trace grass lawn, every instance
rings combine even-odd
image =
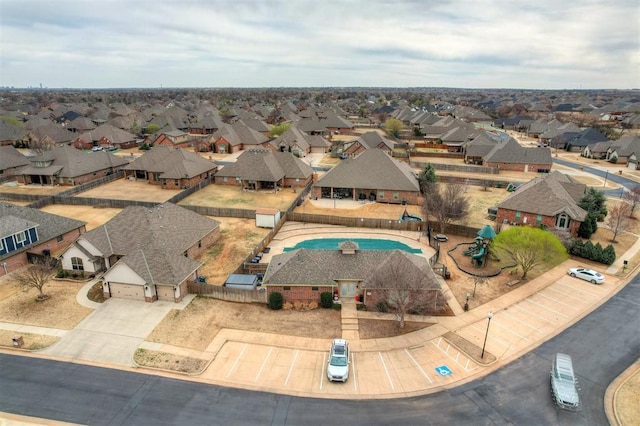
[[[295,192],[290,188],[284,189],[276,193],[269,191],[243,191],[237,186],[211,184],[186,198],[179,203],[181,205],[247,209],[268,208],[278,209],[282,211],[288,208],[299,194],[299,192]]]

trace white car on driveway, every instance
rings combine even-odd
[[[567,273],[571,276],[579,278],[590,282],[593,284],[603,284],[605,280],[604,276],[600,273],[594,270],[585,268],[570,268]]]
[[[329,381],[335,381],[346,382],[349,376],[349,349],[347,341],[343,339],[334,339],[332,343],[329,358],[327,369],[327,376]]]

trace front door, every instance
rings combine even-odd
[[[355,297],[356,289],[356,284],[353,282],[342,282],[341,287],[341,297]]]

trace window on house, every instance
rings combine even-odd
[[[0,252],[4,251],[5,249],[4,239],[0,239]]]
[[[225,176],[223,176],[222,179],[223,182],[227,182],[227,177]]]
[[[57,242],[62,242],[63,240],[63,236],[61,235],[59,235],[56,239]]]
[[[283,287],[283,291],[290,291],[291,289],[292,288],[288,286],[284,286],[286,287]]]
[[[569,218],[566,213],[562,213],[557,216],[556,221],[556,228],[565,229],[569,228]]]
[[[198,241],[198,248],[201,248],[202,246],[202,241],[200,241],[202,240]]]
[[[382,199],[384,198],[384,191],[380,191],[379,194],[379,198]]]
[[[83,271],[84,269],[83,265],[83,261],[81,258],[77,257],[72,257],[71,260],[72,269],[75,270],[79,271]]]
[[[179,184],[179,180],[174,180],[174,183],[177,187]]]
[[[320,289],[317,287],[312,287],[311,290],[313,291],[317,291]]]
[[[398,200],[399,198],[399,194],[398,192],[394,192],[393,194],[393,198],[394,200]]]
[[[521,212],[519,211],[517,211],[515,217],[515,221],[516,223],[520,221],[521,216]]]
[[[23,231],[15,235],[17,236],[15,237],[18,244],[24,243],[26,240],[26,231]]]
[[[537,215],[536,220],[536,225],[539,226],[542,224],[542,215]]]

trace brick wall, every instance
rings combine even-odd
[[[524,172],[527,165],[528,167],[528,172],[537,172],[538,169],[542,169],[549,170],[552,168],[552,164],[528,164],[502,163],[490,163],[488,162],[482,165],[488,167],[494,167],[498,168],[503,171],[517,171]]]
[[[506,220],[509,224],[516,223],[516,210],[498,209],[498,213],[496,216],[496,224],[502,224]],[[517,223],[521,225],[537,226],[537,214],[522,212]],[[542,216],[542,224],[551,230],[555,229],[556,223],[556,218],[552,216]],[[576,237],[578,229],[580,226],[581,222],[569,219],[569,230],[574,237]]]
[[[318,287],[301,285],[295,286],[277,286],[269,285],[266,286],[267,292],[267,301],[270,293],[278,292],[283,295],[284,302],[292,303],[296,301],[305,302],[315,302],[320,303],[320,293],[327,292],[331,293],[333,290],[331,286],[316,286]],[[289,290],[285,290],[286,287]]]
[[[198,243],[195,244],[187,250],[187,256],[192,259],[195,259],[206,250],[219,239],[221,234],[219,225],[217,228],[212,231],[200,240],[200,248]]]

